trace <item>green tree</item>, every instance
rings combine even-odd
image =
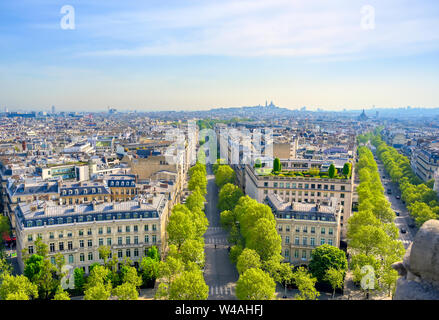
[[[143,257],[142,261],[141,262],[141,268],[143,284],[149,287],[153,286],[159,274],[159,268],[160,262],[157,260],[155,260],[148,256],[149,257]]]
[[[105,283],[97,283],[96,285],[92,286],[85,290],[84,300],[107,300],[110,298],[112,289],[111,283],[103,284]]]
[[[121,273],[122,283],[129,283],[133,285],[133,286],[137,288],[137,287],[141,286],[142,282],[142,278],[139,276],[135,267],[127,266],[123,266],[121,269]]]
[[[204,267],[205,260],[204,247],[204,240],[205,239],[202,238],[198,239],[189,239],[184,242],[181,246],[180,251],[181,258],[184,263],[186,264],[190,262],[192,262],[197,263],[200,267]]]
[[[334,178],[336,170],[335,166],[333,165],[335,164],[332,164],[329,166],[328,173],[329,178]]]
[[[333,268],[341,271],[344,277],[345,273],[347,269],[347,260],[346,256],[344,252],[338,248],[327,244],[324,244],[314,249],[311,254],[311,260],[309,264],[309,269],[312,275],[317,278],[317,281],[321,282],[325,282],[325,276],[328,269]]]
[[[259,218],[254,227],[250,231],[247,241],[247,247],[254,250],[258,253],[262,260],[268,260],[272,255],[280,254],[281,250],[281,236],[277,233],[274,220],[273,222],[265,218]]]
[[[160,259],[158,249],[156,246],[152,246],[148,249],[147,254],[147,256],[154,260],[159,261]]]
[[[342,172],[344,176],[345,175],[347,177],[349,177],[351,173],[351,164],[347,162],[347,163],[344,164]]]
[[[219,193],[218,202],[218,207],[221,211],[228,210],[233,210],[237,204],[240,198],[244,195],[241,189],[237,186],[233,184],[229,183],[225,184],[225,186],[224,184]]]
[[[23,275],[13,276],[9,274],[2,274],[2,281],[0,287],[0,299],[5,300],[28,300],[33,299],[38,297],[38,287],[30,281],[27,277]]]
[[[328,269],[327,268],[326,273],[324,279],[325,280],[329,283],[333,289],[332,299],[333,297],[334,299],[336,289],[340,289],[343,287],[344,279],[344,272],[340,270],[332,267]]]
[[[181,205],[176,205],[173,209],[167,226],[168,240],[170,244],[175,244],[179,248],[186,239],[191,239],[195,234],[195,227],[193,219],[191,218],[191,214],[189,210],[185,206]]]
[[[282,166],[279,158],[275,158],[273,162],[273,171],[276,173],[280,172],[282,170]]]
[[[59,286],[54,296],[53,300],[70,300],[70,298],[69,294],[65,291],[63,289],[61,286]]]
[[[242,246],[238,245],[234,245],[233,247],[232,245],[229,255],[229,257],[232,263],[235,264],[237,263],[238,258],[241,254],[243,250]]]
[[[84,289],[85,281],[85,273],[83,269],[81,268],[75,268],[74,271],[74,284],[75,288],[79,294],[83,293]]]
[[[225,184],[229,183],[233,184],[234,183],[236,178],[236,174],[234,170],[228,165],[221,165],[218,169],[215,175],[215,182],[217,186],[221,189]]]
[[[204,209],[204,205],[205,199],[201,192],[199,188],[195,188],[195,190],[186,198],[186,202],[185,204],[188,209],[192,211],[203,211]]]
[[[169,289],[169,300],[207,300],[208,296],[209,288],[206,284],[201,270],[193,270],[189,271],[185,271],[180,275],[170,284]]]
[[[275,289],[276,285],[274,280],[270,276],[267,272],[257,268],[250,268],[245,271],[239,278],[236,285],[236,295],[239,300],[271,300],[275,298]]]
[[[254,250],[253,249],[245,248],[238,257],[236,266],[239,274],[242,274],[247,270],[251,268],[259,268],[261,267],[261,263],[259,254]]]
[[[300,294],[297,294],[295,297],[296,300],[316,300],[320,293],[315,289],[315,284],[317,279],[313,277],[302,267],[293,272],[292,280],[295,284],[300,292]]]
[[[188,182],[188,190],[193,191],[197,188],[199,188],[200,192],[203,196],[207,193],[207,183],[206,176],[203,172],[199,171],[195,171],[192,175]]]
[[[49,299],[49,297],[56,289],[60,282],[53,278],[56,273],[56,269],[54,265],[46,258],[38,254],[34,254],[25,260],[25,267],[23,273],[31,282],[37,285],[39,293],[39,297],[43,299]]]
[[[104,245],[106,246],[99,246],[98,250],[99,254],[99,257],[104,260],[104,264],[107,268],[108,267],[109,257],[111,253],[111,248],[112,247]]]
[[[139,294],[135,284],[134,284],[130,282],[125,282],[113,289],[113,295],[117,297],[119,301],[120,300],[138,300],[138,296]]]
[[[236,216],[234,212],[229,210],[224,210],[226,211],[222,211],[220,215],[220,221],[221,225],[225,230],[230,231],[232,227],[236,224]]]

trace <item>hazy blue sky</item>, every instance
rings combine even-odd
[[[439,1],[414,1],[300,0],[162,0],[158,1],[82,0],[57,1],[43,0],[1,0],[0,5],[0,109],[49,109],[54,104],[58,110],[105,110],[107,106],[135,110],[203,109],[220,107],[265,104],[265,99],[283,107],[296,108],[302,107],[331,109],[410,106],[439,107]],[[59,24],[63,15],[60,11],[65,4],[75,8],[75,30],[63,30]],[[375,29],[363,29],[361,8],[369,4],[375,9]]]

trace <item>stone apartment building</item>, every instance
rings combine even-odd
[[[71,268],[81,267],[88,274],[90,265],[96,262],[102,263],[98,251],[100,246],[107,245],[111,247],[113,255],[117,255],[118,261],[122,264],[125,258],[130,258],[137,267],[149,248],[153,245],[157,246],[162,255],[166,245],[165,228],[168,217],[168,202],[165,195],[159,194],[133,201],[104,203],[100,204],[85,204],[61,206],[45,201],[35,201],[31,203],[20,203],[15,210],[18,263],[21,271],[23,270],[22,249],[24,249],[30,254],[35,253],[35,240],[39,237],[48,245],[50,259],[54,262],[55,254],[60,253],[64,255],[66,263]]]
[[[265,174],[259,174],[251,165],[245,165],[245,193],[259,202],[263,202],[266,197],[270,194],[277,194],[284,202],[293,202],[314,204],[327,205],[331,202],[331,198],[336,198],[341,211],[340,217],[341,235],[341,239],[345,239],[347,222],[352,212],[353,184],[353,175],[347,179],[323,178],[315,176],[306,177],[304,176],[285,176]]]
[[[341,212],[341,208],[336,204],[338,199],[332,198],[329,206],[314,204],[295,202],[285,202],[276,194],[270,194],[266,196],[264,203],[270,206],[275,217],[278,232],[282,239],[282,254],[287,261],[297,266],[308,264],[311,257],[311,253],[314,248],[320,245],[329,244],[339,248],[341,228],[340,222]]]

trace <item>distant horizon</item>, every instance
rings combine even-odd
[[[307,107],[305,111],[316,112],[360,112],[360,114],[363,110],[367,113],[382,110],[398,110],[427,109],[431,110],[435,109],[439,109],[439,106],[435,107],[414,106],[396,107],[370,107],[348,108],[326,109],[323,107],[302,106],[302,107],[290,107],[278,106],[273,102],[276,107],[293,111],[301,111],[303,107]],[[207,112],[219,109],[234,109],[239,108],[264,106],[266,105],[253,105],[239,106],[223,106],[207,107],[203,109],[179,109],[175,108],[163,109],[143,109],[139,108],[135,109],[127,108],[119,108],[116,106],[111,106],[110,108],[116,109],[117,112],[126,113],[136,112],[140,113],[157,112]],[[64,112],[96,113],[108,113],[108,108],[89,111],[91,110],[67,109],[59,109],[55,106],[55,113]],[[14,108],[10,109],[7,106],[8,112],[46,112],[50,114],[52,110],[51,109],[52,106],[46,109],[28,108]],[[5,113],[5,106],[3,106],[0,113]]]

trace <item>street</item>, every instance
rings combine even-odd
[[[378,166],[381,181],[384,188],[384,192],[387,199],[391,204],[391,208],[396,212],[399,212],[400,216],[396,216],[395,223],[400,231],[400,239],[403,243],[404,247],[407,249],[411,242],[412,242],[417,231],[417,227],[411,228],[409,226],[409,224],[414,223],[412,219],[409,215],[408,210],[402,201],[402,199],[396,199],[396,196],[402,196],[397,185],[391,181],[390,177],[385,171],[384,167],[382,163],[379,159],[375,158]],[[387,189],[391,189],[391,194],[387,194]],[[405,229],[407,233],[402,233],[400,229]]]
[[[204,274],[206,283],[209,287],[209,300],[236,299],[235,290],[236,281],[238,280],[238,273],[235,266],[230,262],[227,249],[229,246],[227,239],[227,232],[222,229],[220,225],[220,213],[217,208],[218,198],[218,189],[215,183],[215,178],[213,174],[211,165],[206,165],[208,179],[205,212],[210,225],[205,235],[205,254],[206,258]]]

